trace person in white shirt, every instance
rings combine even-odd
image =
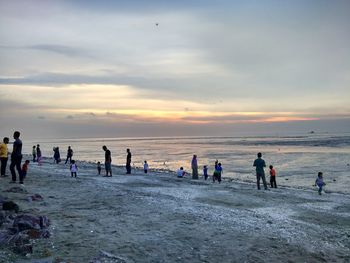
[[[76,179],[77,175],[78,168],[74,160],[71,161],[70,169],[71,173],[71,177],[73,177],[73,175]]]
[[[182,168],[184,167],[179,167],[181,168],[177,170],[177,177],[180,178],[184,177],[185,173],[184,169]]]

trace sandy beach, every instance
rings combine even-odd
[[[202,179],[194,180],[188,178],[178,179],[174,173],[152,171],[145,176],[141,170],[133,170],[131,175],[125,175],[124,167],[113,167],[113,177],[108,178],[97,175],[95,163],[79,162],[78,178],[71,178],[67,164],[54,165],[51,159],[45,159],[43,166],[31,163],[24,187],[17,184],[10,184],[10,177],[0,178],[1,197],[13,201],[19,205],[20,210],[17,214],[26,213],[48,216],[50,223],[50,238],[32,240],[33,253],[22,256],[15,253],[9,247],[1,246],[0,262],[248,262],[350,262],[350,196],[345,194],[326,193],[319,197],[316,190],[295,189],[283,187],[266,191],[258,191],[255,184],[238,182],[226,179],[220,185]],[[43,201],[29,201],[28,197],[38,193],[43,197]],[[14,186],[25,188],[22,193],[5,192]]]

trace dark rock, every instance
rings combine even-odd
[[[25,215],[20,215],[15,218],[13,223],[13,227],[17,228],[20,231],[31,229],[35,229],[40,230],[40,229],[48,227],[50,224],[49,219],[45,216],[36,216],[28,214],[23,214]]]
[[[41,228],[40,221],[40,217],[39,217],[32,215],[19,215],[14,219],[13,226],[14,227],[21,231],[29,229],[36,229],[40,230]]]
[[[45,228],[49,226],[50,224],[50,220],[45,216],[41,216],[39,217],[40,221],[40,226],[41,228]]]
[[[32,254],[33,252],[33,248],[32,244],[28,243],[29,244],[25,244],[14,246],[12,249],[14,253],[19,254],[24,256],[28,254],[28,253]]]
[[[0,196],[0,204],[1,204],[6,201],[7,198],[2,196]]]
[[[18,254],[25,255],[33,252],[33,248],[31,242],[30,244],[30,240],[29,236],[23,233],[18,233],[16,234],[11,236],[9,240],[8,239],[8,244],[14,252]]]
[[[8,244],[9,241],[13,235],[13,233],[11,231],[7,230],[0,230],[0,245],[3,245]]]
[[[0,211],[0,228],[3,224],[4,222],[5,224],[6,219],[6,215],[5,211]]]
[[[43,201],[44,200],[42,196],[39,194],[35,194],[31,196],[30,195],[30,200],[33,201]]]
[[[19,206],[15,203],[12,201],[6,201],[2,203],[2,209],[5,210],[11,210],[9,211],[14,210],[17,214],[19,210]]]
[[[48,238],[50,237],[50,232],[47,230],[42,230],[32,229],[28,229],[30,230],[26,230],[21,233],[23,233],[29,236],[29,238],[33,239]]]

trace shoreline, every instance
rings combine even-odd
[[[268,191],[258,191],[255,184],[222,182],[221,184],[186,178],[178,179],[175,174],[153,172],[146,175],[140,169],[130,176],[125,174],[124,167],[113,167],[113,178],[98,176],[94,164],[81,162],[77,178],[71,178],[68,165],[56,165],[46,159],[41,167],[31,165],[23,187],[28,193],[7,193],[3,190],[20,184],[9,184],[10,177],[0,178],[0,190],[20,206],[20,212],[28,212],[47,216],[51,222],[50,229],[51,235],[49,239],[35,240],[33,254],[27,257],[19,256],[7,249],[0,253],[0,259],[6,262],[34,263],[81,262],[250,262],[281,262],[289,260],[293,262],[349,262],[350,246],[350,199],[349,195],[327,194],[318,197],[317,191],[307,191],[295,189],[279,188]],[[28,195],[40,194],[44,200],[37,202],[28,202]],[[105,252],[115,256],[108,259]]]
[[[298,190],[309,191],[314,192],[316,188],[312,186],[308,187],[299,186],[291,185],[287,185],[283,184],[283,179],[277,176],[278,184],[277,183],[278,188],[285,189]],[[256,178],[253,174],[251,180],[243,180],[239,178],[227,177],[224,174],[222,177],[223,182],[253,185],[256,187]],[[154,168],[150,168],[149,172],[160,175],[164,173],[167,174],[172,174],[175,176],[176,172],[170,169]],[[335,191],[329,190],[326,187],[325,193],[332,194],[338,194],[343,195],[350,196],[350,192]],[[96,162],[83,160],[75,159],[76,163],[86,164],[92,166],[97,164]],[[137,175],[144,175],[143,167],[134,166],[136,167],[132,167],[132,171],[136,171]],[[199,177],[198,181],[201,181],[211,183],[212,174],[209,174],[207,182],[204,180],[202,175],[199,170]],[[111,167],[115,170],[121,170],[125,171],[125,165],[116,165],[112,164]],[[186,172],[186,176],[184,178],[192,180],[191,173]],[[269,179],[269,175],[265,174],[268,187],[270,189]],[[53,157],[43,157],[43,160],[52,160],[53,162]],[[103,178],[104,165],[105,164],[101,163],[102,170],[101,171],[101,175]],[[25,154],[22,156],[27,156],[29,160],[32,160],[28,157],[32,156],[29,154]],[[30,162],[30,166],[32,166],[34,162]],[[62,160],[59,165],[64,164]],[[69,165],[66,165],[68,171]],[[263,188],[263,184],[261,180],[261,185]],[[22,161],[27,158],[23,158]],[[57,165],[55,164],[52,162],[53,165]],[[287,180],[284,178],[285,181],[289,181]],[[37,165],[37,163],[34,164]],[[120,173],[123,174],[123,172]]]

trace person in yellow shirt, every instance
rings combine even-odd
[[[0,144],[0,150],[1,168],[1,176],[4,177],[6,172],[6,168],[8,159],[8,151],[7,144],[9,143],[9,139],[8,137],[4,137],[3,139],[3,143]]]

